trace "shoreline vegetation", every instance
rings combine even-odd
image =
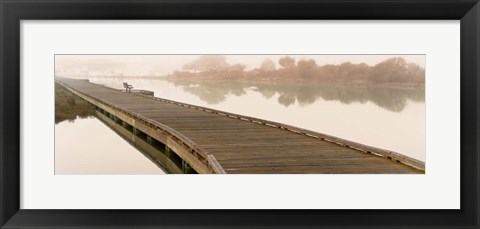
[[[320,66],[312,59],[307,60],[303,59],[297,60],[291,57],[287,56],[280,58],[278,62],[279,68],[276,67],[276,63],[267,58],[261,63],[260,67],[247,71],[245,65],[239,64],[230,65],[226,61],[226,57],[221,55],[207,55],[201,56],[197,59],[184,65],[182,70],[177,70],[165,77],[172,79],[218,80],[227,80],[257,82],[307,84],[336,85],[340,84],[345,85],[363,85],[389,87],[423,87],[425,83],[425,69],[414,63],[407,63],[405,59],[398,57],[391,58],[372,66],[363,63],[357,64],[346,62],[339,65],[326,65]]]
[[[86,118],[95,116],[95,111],[94,106],[70,92],[70,91],[61,85],[55,82],[55,125],[66,120],[72,122],[77,118]]]

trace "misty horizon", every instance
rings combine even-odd
[[[157,77],[170,75],[177,71],[183,71],[185,65],[204,55],[55,55],[55,76],[77,77],[92,76],[123,76],[134,77],[157,76]],[[278,60],[286,56],[290,56],[298,61],[303,60],[314,60],[319,67],[330,65],[340,65],[344,63],[359,64],[364,64],[370,66],[374,66],[391,58],[401,57],[408,63],[416,64],[421,68],[425,68],[425,55],[221,55],[225,57],[225,61],[231,66],[239,64],[245,66],[245,71],[249,71],[260,68],[262,63],[265,59],[269,59],[273,61],[276,68],[280,68]]]

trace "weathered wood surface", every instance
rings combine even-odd
[[[239,173],[243,174],[264,173],[327,173],[346,174],[355,173],[359,174],[382,173],[392,174],[415,173],[424,173],[424,163],[397,153],[364,145],[323,134],[273,122],[228,113],[163,99],[127,93],[90,83],[85,80],[77,80],[65,78],[56,78],[57,82],[91,100],[95,100],[143,120],[154,129],[171,134],[173,139],[183,142],[181,146],[192,149],[187,149],[209,168],[212,173]]]

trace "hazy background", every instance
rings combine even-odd
[[[176,70],[181,70],[185,64],[199,58],[201,55],[55,55],[55,75],[58,76],[153,76],[164,76],[169,74]],[[297,60],[306,59],[313,59],[320,66],[331,64],[337,65],[346,62],[357,64],[363,63],[372,66],[393,57],[402,57],[408,62],[418,64],[420,67],[425,68],[425,55],[289,55]],[[246,70],[251,70],[260,67],[262,61],[268,58],[274,61],[278,69],[278,59],[287,55],[224,55],[229,65],[242,64],[246,65]]]

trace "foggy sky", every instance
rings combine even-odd
[[[171,73],[176,70],[182,70],[183,65],[193,60],[197,59],[200,55],[55,55],[55,76],[114,75],[135,76],[164,76]],[[408,62],[416,63],[423,68],[425,67],[425,55],[287,55],[298,60],[305,59],[314,59],[319,66],[330,64],[340,64],[346,62],[350,62],[354,64],[364,63],[372,66],[387,59],[394,57],[402,57]],[[225,55],[226,59],[229,64],[243,64],[247,66],[246,70],[250,70],[259,67],[262,61],[267,58],[273,60],[278,68],[278,59],[286,55]]]

